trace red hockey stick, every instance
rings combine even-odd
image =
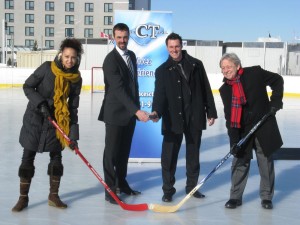
[[[120,200],[117,196],[109,187],[101,177],[92,166],[81,153],[77,147],[75,147],[75,152],[84,162],[98,179],[105,189],[111,196],[124,210],[135,211],[143,211],[148,210],[148,206],[146,203],[140,204],[127,204]],[[70,143],[71,145],[71,141],[69,138],[58,125],[51,117],[48,117],[48,119],[52,124],[63,136],[67,141],[69,145]]]

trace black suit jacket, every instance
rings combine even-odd
[[[103,66],[105,89],[105,93],[103,101],[98,119],[107,123],[115,125],[124,126],[128,124],[132,117],[135,117],[135,113],[140,109],[139,98],[139,94],[137,78],[137,70],[136,57],[133,51],[128,50],[130,56],[135,70],[134,79],[133,79],[127,66],[125,62],[115,47],[106,57],[104,61]]]
[[[241,128],[230,128],[231,109],[232,87],[225,82],[220,88],[220,93],[223,103],[227,129],[231,144],[236,143],[249,132],[252,127],[267,113],[269,112],[271,106],[281,109],[283,105],[282,99],[283,97],[283,79],[280,75],[264,70],[260,66],[244,67],[244,72],[240,79],[243,87],[247,102],[243,107],[242,115]],[[257,137],[265,155],[270,156],[273,152],[281,147],[283,144],[275,116],[270,116],[255,133],[250,141],[243,145],[247,152],[252,152],[253,141],[254,137]],[[267,90],[268,85],[272,90],[272,94],[269,101]]]

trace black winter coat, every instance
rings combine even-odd
[[[175,67],[174,62],[170,56],[168,60],[157,68],[155,74],[156,79],[155,82],[155,88],[152,109],[152,111],[156,111],[162,118],[162,135],[169,132],[178,133],[176,134],[183,133],[184,129],[184,121],[182,89],[182,77],[177,67]],[[197,130],[205,130],[206,128],[207,118],[217,118],[217,113],[212,92],[207,75],[202,62],[199,60],[188,55],[184,49],[182,53],[186,63],[185,68],[187,68],[187,72],[190,76],[191,106],[191,117],[190,121]]]
[[[281,109],[283,105],[282,99],[283,97],[283,79],[280,75],[264,70],[259,66],[243,68],[244,72],[240,79],[244,90],[247,102],[243,107],[242,111],[241,128],[239,129],[230,127],[231,109],[232,87],[226,83],[224,77],[224,83],[219,90],[224,106],[224,110],[226,122],[226,126],[228,130],[228,134],[230,139],[230,144],[236,143],[248,133],[251,129],[263,116],[269,112],[272,106]],[[258,130],[254,133],[249,141],[243,145],[243,149],[247,152],[248,157],[252,158],[253,141],[256,136],[264,152],[265,156],[270,156],[275,151],[280,148],[283,144],[275,116],[271,116],[264,122]],[[267,90],[267,86],[271,87],[272,93],[269,101]]]
[[[51,70],[51,62],[49,61],[44,63],[34,71],[34,73],[27,78],[23,86],[24,93],[29,100],[23,119],[23,125],[20,132],[19,141],[23,148],[30,150],[39,152],[60,151],[63,149],[59,141],[56,137],[56,130],[50,122],[46,119],[43,116],[40,112],[39,107],[42,102],[47,102],[53,119],[54,119],[54,102],[53,98],[54,94],[54,86],[55,76]],[[70,132],[69,137],[73,140],[78,140],[79,138],[78,115],[79,99],[82,83],[82,78],[75,84],[70,83],[70,91],[68,100],[70,115]]]

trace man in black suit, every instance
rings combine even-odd
[[[235,208],[242,205],[242,200],[250,169],[251,162],[254,148],[261,178],[260,183],[259,193],[261,200],[261,206],[266,209],[273,209],[272,199],[274,194],[275,174],[272,153],[281,147],[283,143],[277,123],[275,115],[277,110],[283,108],[283,97],[284,83],[283,78],[279,74],[264,70],[260,66],[242,67],[239,57],[234,53],[225,53],[220,60],[220,67],[224,76],[223,83],[219,90],[224,106],[224,111],[231,148],[231,153],[235,156],[232,162],[231,173],[231,180],[230,199],[226,202],[225,207],[231,209]],[[240,149],[235,147],[239,140],[249,133],[252,127],[268,112],[273,113],[251,137]],[[270,98],[267,91],[267,85],[272,91]]]
[[[161,159],[163,186],[162,187],[164,194],[161,201],[168,202],[172,202],[172,197],[176,191],[174,187],[177,162],[179,152],[184,134],[186,142],[186,171],[187,178],[185,190],[187,194],[197,185],[200,169],[199,155],[201,142],[202,130],[206,129],[206,122],[210,127],[214,122],[217,117],[217,113],[213,96],[209,81],[202,62],[191,56],[184,50],[182,50],[182,39],[177,33],[170,33],[166,39],[166,44],[169,55],[169,59],[157,68],[155,74],[156,78],[154,95],[151,116],[157,115],[158,119],[152,119],[156,123],[162,116],[162,130],[163,138]],[[197,198],[201,198],[205,197],[201,192],[197,191],[192,195]]]
[[[127,49],[129,37],[129,29],[127,25],[122,23],[117,23],[113,29],[113,34],[116,45],[114,49],[107,55],[104,61],[103,66],[105,89],[105,93],[98,120],[105,122],[106,131],[105,144],[103,159],[104,177],[106,183],[115,194],[118,188],[122,192],[128,195],[136,195],[141,193],[138,191],[132,190],[126,180],[127,172],[127,167],[130,151],[132,139],[136,123],[136,119],[145,122],[149,120],[147,112],[140,110],[138,83],[137,80],[137,66],[135,53]],[[117,204],[106,190],[105,196],[105,200],[113,204]]]

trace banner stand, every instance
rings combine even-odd
[[[155,69],[168,59],[168,52],[166,48],[165,41],[166,37],[172,32],[172,12],[163,12],[147,11],[143,10],[139,11],[134,10],[116,10],[114,16],[114,23],[124,23],[128,25],[130,32],[130,37],[128,45],[128,49],[134,51],[137,57],[139,93],[141,109],[150,113],[152,108],[152,103],[154,90],[155,74]],[[137,121],[135,132],[133,138],[129,162],[135,162],[139,163],[148,162],[160,162],[162,143],[161,126],[161,122],[155,123],[151,121],[145,123]]]

